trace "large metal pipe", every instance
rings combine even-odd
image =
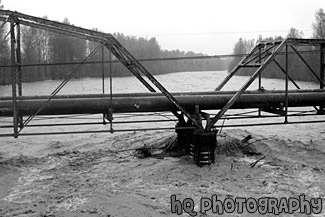
[[[110,104],[110,100],[108,96],[99,95],[96,97],[90,97],[87,95],[83,96],[79,95],[78,97],[70,96],[64,99],[64,96],[52,99],[47,105],[39,114],[46,115],[77,114],[86,114],[107,113]],[[137,112],[150,112],[173,111],[177,111],[177,108],[165,97],[161,95],[149,93],[134,95],[125,94],[114,95],[112,104],[114,113]],[[204,110],[221,109],[229,100],[233,96],[233,92],[219,93],[221,92],[211,92],[204,94],[190,93],[174,94],[175,98],[188,110],[194,112],[195,105],[199,105],[200,109]],[[249,91],[240,96],[230,109],[260,108],[279,107],[281,103],[285,103],[285,93],[282,91],[272,91],[268,92],[254,91]],[[325,106],[325,90],[300,90],[298,91],[290,91],[288,98],[288,106],[292,107],[313,106]],[[17,101],[17,109],[21,115],[32,115],[42,106],[47,102],[47,98],[34,97],[22,98]],[[12,116],[12,99],[0,100],[0,116]]]
[[[176,92],[170,93],[174,96],[179,96],[184,95],[182,96],[193,95],[233,95],[238,91],[210,91],[206,92]],[[110,94],[76,94],[72,95],[57,95],[52,99],[62,99],[81,98],[85,99],[86,98],[101,98],[110,97]],[[141,93],[117,93],[112,95],[114,98],[119,97],[146,97],[159,96],[163,96],[163,94],[159,92],[145,92]],[[242,94],[264,94],[281,93],[285,94],[283,90],[247,90]],[[316,93],[321,92],[325,93],[325,89],[296,89],[294,90],[288,90],[288,93]],[[18,101],[19,100],[36,99],[48,99],[51,97],[47,95],[37,95],[35,96],[17,96]],[[0,101],[7,100],[12,100],[12,96],[2,96],[4,97],[0,97]]]

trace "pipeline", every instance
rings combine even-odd
[[[152,112],[175,111],[179,110],[167,99],[162,94],[156,93],[139,93],[135,94],[114,94],[111,106],[110,104],[109,95],[94,94],[88,95],[70,95],[57,96],[50,101],[38,115],[54,115],[77,114],[90,114],[107,113],[109,108],[113,109],[114,113],[145,112]],[[221,109],[233,96],[236,91],[217,91],[215,92],[174,93],[175,98],[190,112],[194,111],[197,104],[201,110],[210,110]],[[232,109],[259,108],[278,108],[285,100],[285,91],[247,91],[241,95],[231,108]],[[288,107],[322,106],[325,106],[325,90],[293,90],[288,92]],[[17,98],[17,109],[20,115],[24,116],[29,115],[33,115],[41,106],[45,104],[47,100],[46,96],[28,96]],[[12,99],[9,97],[2,97],[0,100],[0,116],[12,116]]]
[[[208,92],[176,92],[170,93],[174,96],[185,95],[224,95],[228,94],[233,95],[238,91],[210,91]],[[110,95],[108,94],[74,94],[72,95],[57,95],[53,98],[56,99],[61,99],[82,98],[91,98],[110,97]],[[159,96],[163,96],[163,94],[159,92],[147,92],[145,93],[119,93],[113,94],[113,97],[138,97]],[[259,94],[263,93],[267,94],[276,93],[284,93],[284,91],[282,90],[247,90],[242,94]],[[288,90],[288,93],[306,93],[325,92],[325,90],[323,89],[296,89],[294,90]],[[21,100],[32,99],[47,99],[50,97],[46,95],[38,95],[36,96],[17,96],[16,98]],[[4,97],[0,97],[0,101],[7,100],[12,100],[12,96],[2,96]]]

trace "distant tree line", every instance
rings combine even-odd
[[[228,67],[228,71],[233,70],[239,63],[244,56],[239,54],[246,54],[250,52],[254,47],[257,44],[261,41],[273,41],[284,40],[284,38],[280,36],[271,37],[267,38],[260,36],[255,42],[254,38],[249,40],[241,38],[236,42],[233,50],[233,54],[238,56],[233,57]],[[300,59],[289,49],[290,54],[289,57],[289,74],[294,80],[307,81],[318,82],[317,78],[313,75]],[[305,51],[301,54],[308,64],[314,71],[314,72],[318,73],[320,68],[320,58],[319,47],[309,46],[298,46],[297,49],[299,51]],[[313,30],[313,38],[318,39],[325,39],[325,14],[323,9],[319,9],[315,14],[315,20],[312,24]],[[273,61],[262,73],[262,77],[275,78],[284,78],[284,74]],[[298,30],[294,28],[290,28],[287,38],[303,38],[303,32]],[[253,69],[243,68],[236,75],[250,75],[254,72]],[[279,54],[275,59],[284,67],[285,61],[285,55]]]
[[[30,64],[35,66],[26,66],[22,67],[22,78],[23,82],[29,82],[53,79],[64,79],[77,65],[66,64],[60,65],[52,64],[55,63],[77,63],[83,61],[87,56],[99,44],[94,42],[67,36],[39,29],[26,26],[21,26],[22,60],[23,65]],[[187,52],[176,50],[169,51],[161,49],[155,37],[149,39],[140,37],[126,36],[120,33],[113,34],[121,44],[137,59],[182,57],[205,56],[201,53]],[[145,61],[141,63],[153,74],[158,74],[185,71],[227,70],[227,62],[220,59],[208,59],[202,60],[196,59],[192,60]],[[5,25],[0,31],[0,66],[6,66],[10,65],[10,56],[9,39],[4,39],[9,30]],[[102,77],[102,63],[96,63],[94,64],[84,64],[76,74],[75,78],[86,77]],[[112,63],[112,72],[113,76],[133,76],[121,63]],[[10,84],[11,80],[10,67],[0,67],[0,85]],[[104,50],[100,49],[97,52],[88,62],[102,61],[102,51],[104,51],[104,60],[109,61],[109,51],[105,48]],[[109,76],[108,63],[105,63],[105,76]],[[68,19],[64,18],[63,23],[70,24]],[[41,64],[38,67],[34,64]]]

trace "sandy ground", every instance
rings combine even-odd
[[[192,198],[195,203],[195,211],[199,211],[199,202],[201,198],[217,195],[219,199],[242,197],[258,198],[263,197],[297,197],[303,193],[308,198],[319,197],[325,200],[325,124],[304,124],[255,127],[243,129],[224,129],[217,138],[216,161],[212,166],[197,167],[188,156],[174,157],[175,153],[163,153],[164,147],[175,142],[175,131],[157,131],[128,133],[44,136],[9,138],[0,138],[0,216],[36,217],[43,216],[98,216],[102,217],[115,216],[178,216],[172,213],[170,197],[174,193],[181,202],[184,198]],[[210,91],[228,74],[224,72],[189,72],[158,76],[160,81],[171,91]],[[64,89],[62,94],[101,93],[101,82],[97,79],[80,79],[69,82],[71,86]],[[24,85],[24,95],[50,94],[59,85],[59,81],[46,81]],[[143,88],[139,82],[130,78],[114,78],[114,93],[119,92],[124,93],[130,91],[142,92]],[[285,82],[275,79],[265,79],[264,89],[283,88]],[[155,155],[143,159],[135,149],[145,146]],[[245,81],[244,77],[235,77],[228,90],[236,90]],[[246,212],[242,214],[234,213],[225,216],[261,216],[257,213],[250,214]],[[0,94],[10,95],[11,91],[10,86],[1,87]],[[303,88],[318,88],[318,86],[307,83],[298,84]],[[295,213],[293,215],[280,213],[280,216],[307,216],[303,214]],[[198,216],[217,216],[209,211],[205,214],[198,213]],[[248,142],[241,142],[248,134],[253,136]],[[325,216],[325,212],[322,213],[310,216]],[[186,212],[180,216],[189,216]],[[244,125],[246,120],[239,120]],[[32,128],[37,132],[41,129]],[[86,130],[93,129],[87,126]],[[178,81],[183,81],[181,86]]]
[[[2,143],[2,151],[0,161],[0,216],[179,216],[171,212],[170,195],[175,194],[179,200],[186,198],[192,198],[195,203],[195,210],[199,212],[199,200],[203,197],[210,197],[215,194],[220,198],[251,197],[255,198],[266,197],[297,197],[304,193],[307,198],[318,197],[325,199],[325,144],[320,132],[315,140],[310,139],[305,134],[305,141],[300,138],[296,140],[292,137],[288,138],[272,133],[256,134],[262,129],[251,128],[250,131],[239,129],[231,129],[225,130],[217,137],[218,143],[216,150],[216,163],[209,166],[197,167],[189,156],[173,157],[173,153],[163,154],[163,148],[175,142],[175,133],[171,131],[143,132],[104,135],[96,134],[85,136],[79,135],[66,140],[60,140],[60,137],[53,137],[51,141],[35,139],[34,146],[26,136],[25,142],[9,139]],[[139,158],[139,153],[134,149],[145,146],[155,155],[151,157]],[[251,214],[245,212],[241,214],[228,214],[228,216],[259,216],[259,213]],[[248,142],[241,142],[248,134],[253,136]],[[197,216],[215,216],[211,211]],[[288,216],[306,216],[302,214],[296,213]],[[316,216],[325,216],[323,211],[322,213]],[[186,212],[180,216],[189,216]],[[288,127],[286,136],[291,131]],[[298,127],[292,127],[292,131]]]

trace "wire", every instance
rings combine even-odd
[[[93,120],[97,118],[95,117],[89,117],[92,116],[98,116],[97,119],[102,119],[101,115],[99,118],[98,114],[75,114],[77,115],[72,115],[54,116],[39,116],[34,118],[35,121],[42,121],[56,119],[78,120]],[[171,121],[177,121],[174,119],[169,117],[175,117],[172,115],[166,115],[169,113],[167,112],[162,113],[156,112],[153,113],[143,114],[116,114],[118,115],[114,117],[114,119],[118,119],[135,118],[140,117],[157,116],[165,118]],[[7,123],[12,123],[9,121],[7,121]]]
[[[241,53],[243,54],[234,54],[212,55],[204,55],[185,57],[177,57],[155,58],[140,58],[136,60],[140,62],[161,61],[169,61],[190,60],[200,60],[215,59],[219,59],[236,57],[240,58],[245,57],[249,54],[246,53]],[[72,62],[66,63],[68,62],[48,63],[40,63],[22,64],[19,66],[23,67],[42,66],[52,66],[63,65],[61,66],[68,65],[91,64],[112,63],[119,63],[124,61],[122,60],[114,60],[110,61],[89,61],[82,63],[84,62]],[[299,53],[304,54],[318,53],[321,51],[319,50],[313,50],[311,51],[299,51]],[[0,68],[9,68],[14,67],[16,66],[8,65],[2,65]],[[285,52],[279,52],[278,56],[279,55],[285,55]],[[293,52],[288,52],[289,55],[293,55],[295,53]],[[134,61],[130,60],[131,64]]]
[[[180,35],[178,36],[191,35],[209,35],[228,34],[240,34],[259,33],[288,33],[288,30],[265,30],[267,31],[260,30],[256,30],[254,31],[229,31],[211,32],[198,32],[176,33],[162,33],[136,34],[131,34],[129,35],[136,36],[175,36]],[[299,30],[301,31],[310,32],[313,30],[309,29],[305,29],[307,30]]]
[[[156,115],[157,113],[157,115],[165,118],[169,120],[173,121],[175,120],[171,118],[162,114],[155,112]],[[175,122],[177,122],[176,120]]]
[[[127,117],[132,117],[130,118],[134,117],[149,116],[154,116],[162,114],[158,112],[155,112],[153,113],[137,114],[118,114],[118,116],[114,116],[114,119],[124,118]],[[174,115],[170,115],[168,116],[174,117]],[[163,116],[167,116],[169,115],[165,115]],[[165,111],[164,113],[166,113]]]
[[[239,116],[249,114],[256,113],[256,111],[247,111],[249,112],[244,112],[232,114],[224,115],[225,118],[231,116]]]
[[[59,118],[66,119],[72,119],[76,117],[82,117],[97,115],[98,114],[77,114],[73,115],[69,115],[59,116],[52,117],[54,116],[39,116],[34,119],[35,120],[41,120],[56,119],[61,119]],[[78,119],[79,119],[79,118],[75,118]],[[80,118],[81,119],[83,118]]]

